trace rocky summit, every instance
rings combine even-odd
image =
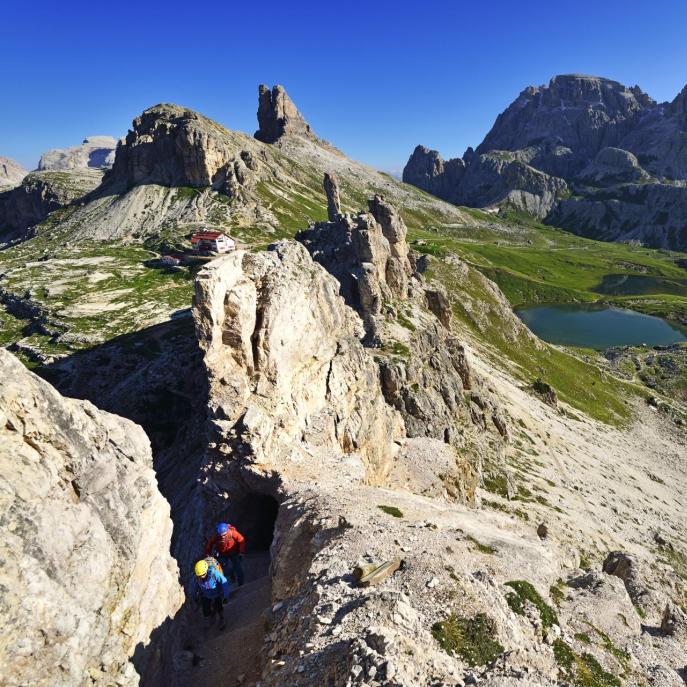
[[[4,188],[10,187],[18,185],[27,173],[27,171],[17,162],[9,158],[0,156],[0,191]]]
[[[44,152],[39,161],[38,170],[100,169],[106,169],[113,166],[115,154],[115,150],[117,143],[115,139],[109,136],[91,136],[85,138],[80,145],[64,149],[55,149]]]
[[[671,103],[657,103],[636,86],[629,88],[613,80],[574,74],[554,77],[547,86],[526,88],[498,118],[480,145],[460,158],[444,161],[438,153],[418,145],[403,171],[404,180],[453,203],[481,207],[509,207],[586,236],[608,240],[637,241],[656,247],[685,249],[684,209],[687,205],[687,142],[684,89]]]

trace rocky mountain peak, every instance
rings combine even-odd
[[[438,151],[430,149],[422,145],[417,145],[404,168],[402,178],[404,182],[412,184],[426,191],[442,198],[454,200],[454,193],[465,171],[465,161],[459,157],[446,161],[442,157]],[[466,155],[474,154],[471,148],[466,151]]]
[[[676,115],[685,117],[685,121],[687,124],[687,84],[675,98],[670,105],[670,109],[672,113]]]
[[[255,133],[255,138],[265,143],[275,143],[283,136],[293,135],[311,138],[316,138],[311,128],[281,85],[274,85],[270,91],[268,85],[260,84],[259,89],[259,102],[257,114],[259,128]]]
[[[0,156],[0,188],[5,187],[17,186],[27,174],[27,170],[22,167],[18,162],[6,157]]]
[[[631,109],[654,106],[655,102],[637,86],[629,88],[614,80],[596,76],[577,74],[566,74],[553,77],[548,86],[537,89],[542,95],[543,102],[549,103],[562,102],[570,107],[587,105],[596,106],[602,105],[613,109]]]
[[[436,152],[418,145],[404,167],[403,180],[454,204],[481,207],[508,206],[575,231],[596,237],[634,239],[640,234],[653,246],[685,247],[680,231],[685,219],[684,185],[670,182],[687,179],[687,87],[672,102],[659,105],[637,86],[628,87],[612,79],[580,74],[555,75],[547,85],[526,87],[496,121],[476,151],[466,151],[464,157],[446,161]],[[633,199],[648,196],[652,200],[639,203]],[[626,188],[626,184],[644,185],[640,188]]]
[[[94,169],[106,169],[113,166],[117,142],[112,136],[87,136],[80,145],[62,149],[52,149],[42,155],[39,162],[38,170],[66,170],[87,168]]]
[[[532,146],[541,146],[545,144],[563,145],[578,153],[577,157],[591,158],[603,147],[617,144],[631,128],[638,113],[653,109],[657,104],[637,87],[627,88],[618,82],[600,77],[575,74],[554,76],[547,86],[529,87],[497,118],[495,124],[477,149],[477,153],[499,150],[519,150]],[[582,163],[579,159],[573,163],[579,169]]]
[[[231,196],[235,195],[239,186],[248,185],[253,181],[258,164],[250,149],[241,149],[239,136],[233,136],[222,126],[198,113],[173,104],[159,104],[145,110],[141,115],[133,120],[132,128],[118,145],[115,163],[105,182],[126,188],[142,184],[156,184],[164,186],[197,187],[206,187],[210,186]]]

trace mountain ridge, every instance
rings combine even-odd
[[[438,152],[417,146],[404,169],[403,180],[454,203],[476,207],[505,206],[525,211],[537,218],[575,232],[607,240],[636,240],[653,247],[684,249],[687,245],[683,230],[687,200],[687,86],[670,102],[658,103],[636,86],[630,88],[607,78],[572,74],[553,77],[547,86],[528,87],[500,114],[480,145],[462,157],[444,161]],[[584,172],[594,163],[610,168],[603,195],[597,192],[593,176]],[[636,176],[623,177],[628,162],[613,149],[635,157]],[[636,203],[638,185],[647,185],[643,192],[651,199],[644,210]],[[532,184],[535,172],[545,175]],[[614,184],[607,183],[614,173],[618,176]],[[494,159],[503,163],[495,167]],[[666,191],[669,186],[680,190]]]

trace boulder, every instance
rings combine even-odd
[[[129,661],[135,649],[149,644],[152,632],[177,611],[183,601],[176,564],[168,552],[172,527],[168,504],[158,492],[148,439],[140,427],[127,420],[98,410],[91,403],[62,397],[50,385],[26,370],[12,355],[0,349],[0,481],[2,485],[0,543],[3,552],[0,575],[3,597],[0,612],[4,638],[0,648],[0,683],[10,685],[84,685],[138,685],[138,675]]]
[[[639,603],[642,597],[647,593],[647,589],[640,581],[640,575],[639,564],[635,557],[626,553],[617,551],[609,553],[602,565],[602,569],[606,574],[616,576],[622,580],[633,603]]]

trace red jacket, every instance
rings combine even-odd
[[[216,535],[211,538],[206,546],[205,555],[208,556],[215,554],[221,556],[231,556],[238,553],[245,554],[245,538],[231,525],[227,534],[222,537]]]

